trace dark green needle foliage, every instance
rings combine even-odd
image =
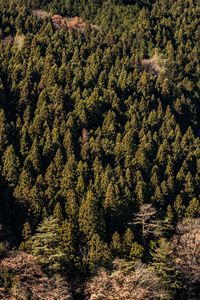
[[[31,253],[36,256],[43,267],[48,270],[52,272],[57,272],[61,270],[64,260],[68,258],[64,255],[64,251],[61,247],[61,243],[62,239],[61,232],[59,225],[58,219],[55,218],[51,216],[45,219],[39,226],[36,233],[32,238]]]
[[[187,279],[192,283],[188,293],[184,264],[172,251],[180,233],[176,225],[192,219],[197,225],[200,214],[200,164],[199,43],[199,6],[197,0],[132,0],[87,0],[42,0],[26,1],[9,0],[0,2],[0,248],[1,258],[12,256],[14,252],[23,251],[35,256],[48,276],[64,276],[71,280],[73,293],[83,296],[82,288],[89,277],[100,272],[110,278],[117,258],[128,264],[136,271],[151,269],[151,274],[156,274],[157,286],[164,290],[170,299],[188,299],[186,294],[198,300],[200,281],[198,267],[190,272],[194,278]],[[9,285],[9,274],[7,274],[6,294],[16,290]],[[193,241],[193,249],[199,248],[199,239]],[[2,283],[0,270],[0,292]],[[108,269],[103,273],[102,267]],[[21,254],[16,257],[27,257]],[[147,278],[143,282],[150,282]]]

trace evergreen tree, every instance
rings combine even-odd
[[[128,228],[125,233],[124,235],[123,242],[123,251],[126,257],[129,257],[133,242],[134,242],[134,235],[131,229],[129,228]]]
[[[5,149],[8,143],[8,124],[6,120],[5,114],[3,109],[0,109],[0,150],[2,153]]]
[[[178,288],[179,286],[178,280],[178,276],[175,264],[172,259],[172,250],[169,242],[164,238],[160,238],[157,242],[151,242],[150,247],[151,245],[152,264],[155,268],[156,271],[158,275],[161,279],[165,289],[170,291],[171,295],[173,295],[174,290]]]
[[[20,162],[19,164],[19,159],[16,155],[13,145],[11,145],[7,147],[2,158],[3,164],[3,166],[2,173],[9,185],[12,187],[16,186],[17,182],[18,182],[19,172]]]
[[[62,246],[62,238],[58,220],[52,216],[44,219],[44,221],[39,225],[36,233],[31,239],[32,242],[31,253],[37,257],[39,261],[45,269],[52,273],[56,272],[61,271],[64,263],[67,259],[63,251]]]
[[[86,198],[82,200],[79,213],[79,224],[81,232],[83,232],[89,241],[94,234],[99,234],[100,236],[104,235],[105,229],[105,224],[104,222],[102,209],[101,209],[97,199],[92,191],[89,190],[86,195]]]
[[[98,272],[97,271],[100,266],[109,266],[109,265],[111,261],[111,256],[110,251],[107,244],[103,242],[98,234],[94,234],[91,239],[89,243],[89,247],[88,260],[90,269],[92,273]]]
[[[118,232],[115,232],[112,237],[112,240],[111,247],[113,251],[114,255],[120,257],[122,253],[122,245],[120,236]]]

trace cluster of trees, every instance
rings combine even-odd
[[[81,282],[91,275],[97,275],[84,288],[91,299],[107,299],[112,294],[118,293],[121,280],[135,287],[135,292],[141,293],[138,299],[155,299],[155,285],[160,288],[161,297],[199,297],[199,253],[190,240],[193,233],[198,235],[200,207],[199,199],[200,185],[199,121],[200,117],[199,90],[198,4],[196,0],[116,1],[58,1],[22,1],[11,0],[0,4],[0,222],[0,258],[4,259],[10,249],[25,252],[37,258],[50,283],[57,274],[62,282],[69,275],[74,282]],[[41,9],[66,16],[80,16],[87,22],[84,31],[56,29],[50,18],[41,19],[32,14],[32,9]],[[14,283],[9,272],[2,271],[0,281],[8,294]],[[194,219],[195,228],[185,224],[187,219]],[[114,287],[101,295],[101,286]],[[116,274],[112,275],[113,262],[120,259],[116,266]],[[143,286],[138,285],[140,274],[144,275]],[[119,292],[127,294],[129,285]],[[144,60],[152,65],[145,69]],[[100,267],[108,268],[97,273]],[[102,286],[95,284],[102,279]],[[128,266],[125,271],[121,264]],[[152,283],[148,275],[152,274]],[[157,69],[153,74],[150,69]],[[189,264],[189,257],[194,259]],[[200,244],[196,239],[195,246]],[[100,293],[99,298],[93,296]]]
[[[20,252],[18,253],[12,253],[12,256],[1,261],[0,265],[1,269],[1,273],[4,273],[4,288],[0,288],[0,299],[4,300],[13,299],[25,299],[40,300],[47,299],[51,300],[55,299],[64,300],[72,300],[71,292],[68,285],[65,280],[58,275],[56,275],[49,277],[45,274],[41,268],[41,266],[37,263],[36,258],[29,254]],[[6,293],[6,288],[10,287],[10,294]]]
[[[195,220],[194,222],[181,222],[177,228],[177,233],[174,238],[170,242],[163,238],[158,239],[156,247],[153,242],[150,248],[152,258],[152,262],[148,264],[135,263],[116,260],[114,263],[114,269],[110,272],[104,269],[101,269],[96,276],[91,279],[86,285],[85,294],[90,295],[91,299],[97,300],[106,299],[125,299],[129,300],[136,299],[140,300],[147,299],[176,299],[181,295],[180,290],[184,290],[185,292],[180,299],[198,299],[199,291],[198,285],[200,277],[199,268],[200,264],[199,235],[200,233],[199,220]],[[183,276],[188,280],[185,288],[183,285]],[[196,292],[196,296],[195,298],[194,288],[195,284],[197,289]]]
[[[176,228],[176,232],[170,240],[162,237],[150,241],[149,252],[150,257],[147,262],[140,260],[145,256],[144,248],[131,240],[125,246],[131,248],[130,256],[127,258],[115,259],[111,268],[106,269],[99,266],[96,270],[96,275],[80,287],[73,290],[73,283],[67,283],[63,272],[61,272],[63,266],[67,264],[66,252],[62,251],[61,242],[59,237],[58,220],[51,217],[44,220],[44,224],[40,226],[37,233],[32,239],[32,252],[35,256],[19,251],[10,253],[9,257],[3,259],[0,263],[0,279],[3,286],[0,289],[0,299],[31,299],[35,300],[44,299],[52,300],[56,299],[63,300],[78,299],[77,297],[81,295],[83,299],[94,300],[101,300],[112,299],[110,300],[125,299],[129,300],[136,299],[140,300],[147,299],[178,299],[198,299],[199,294],[200,270],[200,219],[185,220],[179,223]],[[108,250],[102,248],[102,253],[99,252],[99,240],[94,247],[93,257],[96,254],[96,259]],[[115,240],[113,244],[114,251],[119,251],[120,247],[119,240]]]

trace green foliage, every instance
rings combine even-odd
[[[112,237],[111,249],[113,250],[115,256],[116,256],[120,257],[122,253],[122,245],[120,236],[118,232],[115,232]]]
[[[134,235],[131,229],[129,228],[128,228],[125,233],[124,235],[123,244],[123,251],[125,256],[128,257],[129,257],[131,249],[132,249],[132,245],[134,241]]]
[[[198,199],[197,198],[193,198],[189,203],[189,205],[186,210],[186,217],[191,218],[199,217],[200,213],[200,203]]]
[[[86,199],[83,199],[80,207],[79,218],[79,223],[80,229],[85,235],[88,240],[90,240],[92,235],[99,233],[102,235],[104,234],[105,226],[103,218],[103,216],[101,208],[99,208],[98,199],[97,199],[92,191],[88,191],[86,197]]]
[[[185,218],[199,218],[199,125],[200,115],[199,96],[198,9],[197,1],[184,0],[126,1],[81,0],[23,1],[10,0],[0,2],[0,211],[0,222],[6,230],[0,237],[1,243],[29,251],[33,235],[32,251],[49,271],[83,275],[93,272],[116,257],[129,260],[149,259],[149,241],[160,236],[171,238],[176,223]],[[54,17],[51,21],[51,14],[69,17],[80,16],[85,23],[82,28],[76,26],[70,30],[57,24]],[[164,253],[167,261],[168,242],[162,240],[155,251]],[[77,19],[62,19],[62,23],[70,20],[76,23]]]
[[[99,267],[103,266],[108,267],[111,262],[111,254],[108,247],[106,243],[103,242],[98,234],[94,234],[89,243],[89,250],[88,257],[89,267],[91,272],[94,273],[98,270]]]
[[[171,291],[172,296],[174,291],[174,290],[178,288],[179,286],[178,278],[177,273],[176,267],[174,262],[172,259],[172,247],[170,246],[170,242],[169,242],[164,238],[160,238],[158,241],[154,242],[152,241],[150,245],[151,250],[150,251],[152,258],[152,264],[155,268],[156,271],[158,275],[161,279],[165,289]]]
[[[135,241],[132,245],[130,253],[130,258],[134,261],[135,261],[142,258],[142,257],[144,253],[144,248],[136,242]]]
[[[2,173],[9,185],[9,186],[13,187],[17,184],[19,173],[19,158],[16,156],[15,151],[13,145],[11,145],[7,147],[2,158],[3,164],[3,166]]]
[[[61,244],[62,239],[58,220],[52,216],[45,219],[39,226],[35,235],[31,239],[32,242],[31,253],[36,256],[43,267],[51,272],[57,272],[61,270],[63,265],[63,262],[67,260],[63,251]]]

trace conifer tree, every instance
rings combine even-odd
[[[188,207],[187,207],[185,216],[189,218],[194,218],[199,217],[200,213],[200,202],[195,196],[189,203]]]
[[[13,187],[17,184],[19,175],[19,168],[20,166],[19,159],[16,154],[13,146],[11,143],[6,149],[2,158],[3,164],[3,166],[2,173],[8,183],[11,187]]]
[[[92,273],[95,273],[101,265],[102,266],[109,266],[109,265],[111,261],[111,256],[109,248],[107,244],[103,242],[98,234],[94,234],[89,242],[89,250],[88,257],[89,267]]]
[[[123,251],[126,257],[129,257],[133,242],[134,242],[134,235],[131,229],[132,228],[128,228],[125,233],[123,239]]]
[[[141,259],[144,253],[144,248],[136,242],[133,242],[131,248],[129,257],[132,261],[136,262],[136,261]]]
[[[100,235],[100,236],[104,235],[105,229],[105,224],[104,222],[102,209],[100,207],[97,199],[94,194],[90,189],[86,194],[86,198],[83,198],[80,208],[79,215],[79,224],[81,232],[83,232],[88,240],[90,240],[93,235],[96,234]]]
[[[164,286],[167,291],[168,289],[171,293],[171,295],[173,295],[173,291],[179,286],[178,281],[178,277],[176,268],[175,264],[172,259],[172,250],[169,242],[164,238],[160,238],[156,243],[152,241],[150,245],[151,245],[152,265],[154,266],[156,271],[158,275],[161,279]]]
[[[111,248],[113,251],[114,255],[120,257],[122,253],[122,245],[120,236],[118,232],[117,231],[113,234],[112,239]]]
[[[62,238],[58,220],[52,216],[44,219],[44,221],[39,225],[36,233],[31,239],[32,242],[31,253],[36,256],[43,267],[51,273],[57,272],[62,270],[63,264],[67,259],[63,251],[62,246]]]
[[[0,150],[1,152],[4,151],[7,145],[8,141],[8,125],[6,121],[5,113],[4,112],[2,108],[0,111]]]

